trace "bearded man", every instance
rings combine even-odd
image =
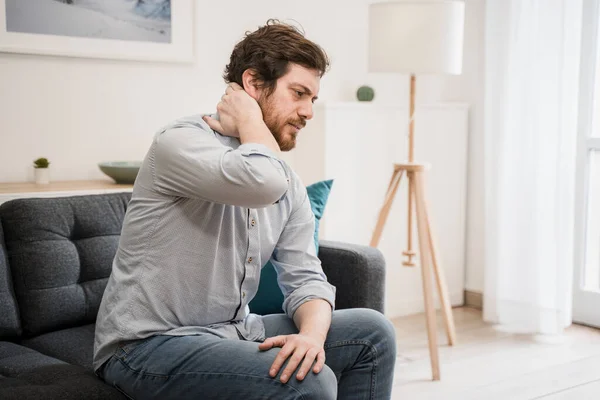
[[[264,26],[246,35],[234,48],[225,71],[226,91],[216,107],[217,113],[183,117],[157,132],[140,169],[124,221],[119,245],[97,318],[93,365],[97,375],[133,399],[390,399],[396,353],[394,328],[382,314],[368,309],[335,310],[335,288],[328,282],[317,257],[314,240],[315,221],[304,184],[279,155],[294,148],[299,132],[313,116],[313,103],[317,98],[321,79],[330,64],[324,51],[292,26],[271,20]],[[261,316],[249,312],[248,304],[257,292],[261,269],[270,260],[274,266],[284,295],[283,313]]]

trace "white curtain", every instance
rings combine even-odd
[[[485,75],[485,261],[484,319],[507,331],[536,334],[560,334],[571,321],[575,171],[582,4],[582,0],[486,0]]]

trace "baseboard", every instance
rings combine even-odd
[[[482,310],[483,306],[483,293],[473,291],[465,290],[464,292],[464,296],[465,306],[466,306]]]

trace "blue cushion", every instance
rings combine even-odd
[[[277,282],[277,275],[271,262],[270,261],[262,267],[258,291],[256,295],[249,304],[250,312],[261,315],[279,313],[283,312],[282,306],[284,298]],[[315,226],[314,239],[316,248],[318,253],[318,233],[320,223],[332,185],[333,180],[324,180],[306,187],[312,210],[315,216]]]

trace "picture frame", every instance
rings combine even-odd
[[[0,0],[0,52],[91,58],[189,63],[194,61],[194,37],[194,0],[171,0],[170,5],[170,42],[145,41],[128,39],[124,40],[108,38],[69,36],[65,34],[27,33],[7,30],[7,2],[26,2],[30,0]],[[64,7],[74,7],[58,2],[60,8],[50,16],[44,14],[45,22],[49,18],[64,18],[68,21],[61,21],[61,30],[65,23],[73,23],[73,19],[65,15],[73,15],[71,11],[63,13]],[[51,6],[53,11],[57,9],[57,5],[53,3],[44,3],[46,7]],[[16,15],[14,9],[16,3],[12,3],[9,11]],[[39,26],[31,22],[31,26]],[[36,15],[36,19],[43,17]],[[52,2],[57,0],[46,0]]]

